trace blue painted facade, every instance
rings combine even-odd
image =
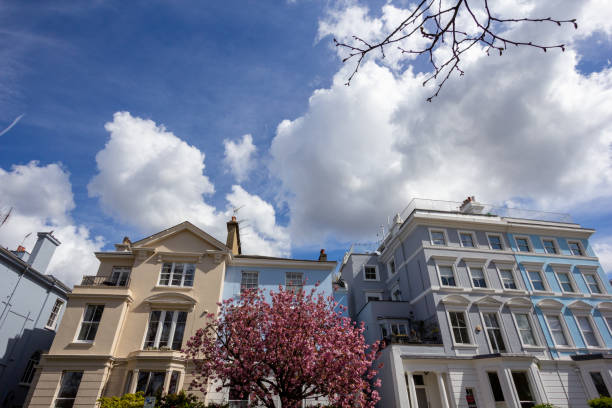
[[[240,255],[232,260],[227,267],[223,287],[223,300],[239,297],[243,272],[256,272],[258,277],[258,287],[266,292],[277,291],[286,285],[287,273],[299,273],[303,278],[304,284],[303,289],[308,293],[318,284],[316,291],[326,296],[333,296],[338,303],[346,307],[347,303],[346,290],[333,284],[336,262],[299,260],[278,258],[250,257],[246,255]]]
[[[30,360],[49,350],[62,316],[70,289],[60,281],[49,275],[44,274],[55,245],[60,243],[53,237],[39,234],[39,241],[31,255],[24,251],[14,252],[0,248],[0,278],[2,282],[0,286],[0,406],[4,408],[21,407],[32,384],[27,382],[34,376],[26,374],[36,367]],[[56,308],[51,326],[48,326],[49,319],[58,300],[63,303],[61,308]],[[32,264],[37,265],[44,270],[36,270]]]
[[[528,235],[532,248],[532,252],[519,252],[516,244],[515,235],[508,233],[507,238],[513,250],[526,288],[530,290],[530,299],[534,307],[534,311],[542,330],[552,357],[556,359],[568,359],[572,355],[605,352],[612,348],[612,335],[601,309],[606,309],[606,305],[612,306],[612,288],[588,240],[571,238],[570,241],[579,241],[584,249],[584,256],[575,256],[571,253],[568,243],[568,238],[532,235]],[[589,311],[585,305],[578,315],[590,315],[600,343],[600,347],[587,347],[575,318],[576,314],[570,305],[582,302],[590,307]],[[572,344],[568,347],[559,347],[555,345],[551,332],[545,318],[546,313],[555,315],[559,313],[562,317]],[[535,291],[527,273],[528,268],[524,265],[529,264],[540,263],[542,273],[548,287],[545,293]],[[575,293],[564,293],[556,276],[555,267],[551,265],[559,266],[565,265],[575,285]],[[587,286],[584,273],[597,273],[598,281],[602,293],[593,295]],[[551,254],[546,254],[542,244],[542,238],[555,239],[559,252],[558,256]],[[563,306],[558,309],[541,307],[548,299],[558,302]]]

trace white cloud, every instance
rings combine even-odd
[[[310,99],[307,112],[300,118],[281,122],[271,146],[271,171],[280,178],[290,210],[290,230],[294,241],[310,242],[324,234],[342,239],[355,239],[373,235],[388,216],[401,209],[414,197],[460,200],[467,195],[475,195],[482,201],[495,203],[511,199],[529,200],[537,208],[567,210],[593,199],[612,199],[612,163],[610,159],[612,96],[612,69],[584,76],[575,69],[578,57],[575,51],[543,53],[534,49],[511,49],[502,57],[488,57],[479,49],[464,59],[465,77],[452,77],[433,104],[424,101],[434,90],[422,87],[424,75],[414,73],[410,68],[400,73],[371,60],[364,65],[349,88],[343,85],[352,67],[345,66],[335,75],[332,88],[316,90]],[[576,33],[573,28],[558,29],[551,25],[540,25],[535,35],[547,42],[570,41]],[[592,7],[594,3],[572,1],[550,5],[570,16],[582,14],[582,7]],[[525,2],[536,15],[549,14],[539,3]],[[365,31],[369,33],[376,24],[367,20]]]
[[[285,228],[276,225],[274,208],[259,197],[248,193],[239,186],[232,186],[232,192],[226,196],[227,204],[225,209],[218,209],[205,201],[203,196],[214,193],[214,187],[204,172],[204,153],[195,147],[189,145],[160,125],[156,125],[153,121],[134,117],[129,112],[118,112],[106,126],[110,138],[105,147],[96,156],[98,173],[91,181],[88,187],[90,196],[98,197],[104,211],[119,221],[136,227],[144,233],[152,233],[187,220],[193,223],[225,243],[226,223],[232,215],[232,208],[244,205],[239,215],[247,215],[251,225],[243,233],[243,252],[267,255],[288,255],[290,244]]]
[[[604,237],[597,237],[591,241],[591,244],[596,256],[598,257],[601,265],[603,269],[606,274],[611,275],[612,273],[612,236],[606,236]]]
[[[68,173],[57,164],[42,166],[33,161],[25,165],[16,165],[9,171],[0,168],[0,205],[5,212],[12,207],[13,209],[7,222],[0,229],[0,244],[10,249],[15,249],[22,241],[27,234],[32,233],[24,242],[25,249],[32,251],[36,238],[36,232],[54,230],[54,234],[62,243],[56,250],[46,273],[54,275],[68,285],[72,285],[78,282],[83,274],[96,274],[99,262],[92,253],[99,250],[104,244],[101,237],[91,237],[88,229],[81,225],[75,225],[70,216],[70,212],[74,207],[73,195]]]
[[[256,150],[251,134],[245,134],[241,141],[236,142],[226,139],[224,141],[225,153],[224,162],[228,167],[239,183],[245,181],[249,176],[249,172],[254,168],[255,164],[253,156]]]

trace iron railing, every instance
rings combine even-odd
[[[130,277],[114,280],[110,278],[112,277],[106,276],[93,276],[83,276],[81,283],[81,286],[98,286],[121,287],[125,287],[129,286]]]

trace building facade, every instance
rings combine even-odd
[[[0,247],[0,277],[2,281],[0,288],[0,408],[15,408],[23,405],[32,383],[36,366],[42,353],[49,350],[58,325],[62,318],[70,289],[64,284],[52,276],[44,274],[55,250],[60,243],[50,232],[40,232],[33,250],[30,254],[21,246],[14,252]]]
[[[350,316],[366,324],[366,339],[370,342],[384,338],[389,345],[382,352],[382,407],[527,407],[547,401],[561,407],[587,407],[587,400],[602,395],[608,395],[612,389],[611,365],[607,361],[612,338],[610,334],[612,289],[587,241],[594,231],[571,222],[563,215],[512,211],[487,207],[470,198],[462,204],[428,200],[413,200],[402,214],[398,215],[377,252],[362,254],[347,254],[341,268],[342,277],[348,283]]]
[[[101,396],[117,396],[138,391],[151,395],[174,393],[182,389],[187,390],[192,380],[192,367],[180,351],[188,339],[205,324],[205,314],[218,311],[218,301],[240,293],[241,287],[277,288],[281,285],[298,285],[307,280],[306,288],[320,280],[320,288],[331,294],[331,276],[336,262],[298,260],[242,255],[238,223],[234,218],[227,223],[228,233],[225,245],[188,221],[133,243],[127,238],[112,251],[95,253],[101,264],[96,275],[83,277],[81,284],[74,287],[67,304],[65,315],[49,354],[43,354],[35,380],[37,385],[29,397],[29,407],[93,407]],[[206,402],[226,402],[231,397],[229,389],[219,393],[213,392],[206,397]]]

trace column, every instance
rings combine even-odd
[[[448,396],[447,395],[446,389],[444,385],[444,380],[442,376],[442,373],[438,372],[435,373],[435,374],[440,394],[440,398],[442,406],[442,408],[449,408]]]
[[[171,377],[172,371],[169,367],[167,370],[166,368],[165,375],[163,388],[163,392],[166,393],[168,392],[169,385]]]
[[[406,382],[401,378],[404,372],[403,365],[403,361],[396,348],[392,346],[389,355],[391,366],[390,372],[394,379],[395,383],[394,387],[395,389],[395,400],[394,402],[397,407],[410,408],[410,404],[406,387]]]
[[[405,374],[410,400],[410,405],[408,405],[412,408],[418,408],[418,403],[417,399],[415,386],[412,372],[406,371]]]
[[[136,388],[139,375],[139,371],[140,370],[136,369],[134,370],[133,371],[133,375],[131,379],[131,383],[129,387],[130,387],[128,391],[130,393],[134,393],[136,392]]]

